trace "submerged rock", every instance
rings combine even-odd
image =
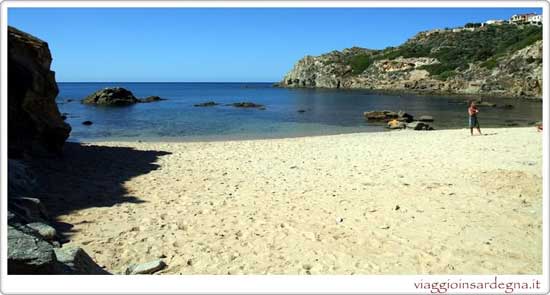
[[[391,111],[383,110],[385,111],[368,111],[363,113],[363,114],[367,120],[372,121],[387,121],[392,119],[396,119],[399,117],[398,113]]]
[[[219,105],[220,104],[213,101],[209,101],[207,102],[196,104],[195,103],[194,107],[207,107]]]
[[[263,105],[254,103],[252,102],[235,102],[237,103],[232,103],[231,105],[238,108],[265,108]]]
[[[87,125],[88,126],[93,124],[93,122],[91,121],[83,121],[82,123],[83,125]]]
[[[149,96],[147,97],[142,99],[138,99],[138,102],[141,103],[147,103],[159,101],[163,100],[167,100],[158,96]]]
[[[497,105],[498,104],[483,101],[479,101],[475,104],[479,107],[496,107]]]
[[[423,115],[425,116],[420,116],[418,120],[424,122],[433,122],[434,120],[432,116],[431,116]]]

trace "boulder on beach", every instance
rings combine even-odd
[[[86,104],[90,104],[111,106],[128,105],[136,103],[139,101],[133,94],[132,92],[124,88],[120,87],[111,87],[110,88],[106,88],[97,91],[82,100],[82,103]]]
[[[418,130],[433,130],[435,129],[428,124],[423,122],[418,121],[414,121],[414,122],[409,123],[405,126],[409,129]]]
[[[396,120],[398,119],[395,119],[388,122],[387,127],[390,129],[402,129],[406,128],[406,123],[402,121]]]
[[[368,111],[363,113],[363,114],[367,120],[372,121],[388,121],[392,119],[396,119],[399,117],[398,113],[392,111],[384,110],[382,111]]]
[[[239,108],[262,108],[266,109],[265,108],[263,105],[254,103],[252,102],[235,102],[237,103],[232,103],[231,106]]]
[[[219,105],[220,104],[213,101],[207,101],[209,102],[197,103],[199,104],[194,104],[194,107],[207,107]]]
[[[58,91],[54,72],[50,70],[52,59],[49,48],[47,43],[33,36],[9,26],[7,33],[8,57],[8,100],[8,114],[7,118],[8,134],[8,154],[10,158],[21,157],[25,154],[37,155],[47,153],[61,153],[64,144],[72,128],[62,118],[55,101]]]
[[[106,275],[111,274],[102,268],[81,248],[72,246],[73,247],[69,247],[55,248],[54,252],[58,261],[58,262],[62,264],[64,268],[64,272],[72,274],[78,274],[101,275]]]
[[[160,270],[165,269],[166,265],[163,261],[159,259],[160,260],[156,260],[145,263],[139,264],[135,264],[131,265],[126,269],[125,274],[129,275],[144,274],[151,274]]]

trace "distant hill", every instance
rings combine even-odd
[[[403,90],[438,93],[498,95],[516,97],[542,98],[542,27],[533,25],[519,25],[505,24],[476,27],[469,23],[466,28],[443,29],[421,32],[398,47],[391,47],[381,50],[373,50],[356,47],[332,52],[318,56],[306,56],[295,64],[293,68],[278,85],[284,87],[358,88],[385,90]]]

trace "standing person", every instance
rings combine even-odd
[[[469,125],[472,137],[473,135],[473,131],[474,127],[475,127],[480,135],[481,135],[480,127],[479,124],[477,116],[479,110],[476,105],[475,101],[470,101],[468,110],[469,118]]]

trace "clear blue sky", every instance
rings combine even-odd
[[[205,81],[279,81],[291,68],[296,61],[305,55],[317,55],[334,50],[355,46],[377,49],[399,45],[418,32],[429,29],[460,26],[468,22],[477,22],[489,19],[508,19],[512,14],[530,12],[541,13],[541,9],[531,8],[359,8],[346,9],[342,8],[255,9],[245,8],[222,9],[149,8],[10,8],[8,12],[8,23],[48,42],[54,59],[52,67],[56,72],[57,81],[188,81],[192,82]]]

